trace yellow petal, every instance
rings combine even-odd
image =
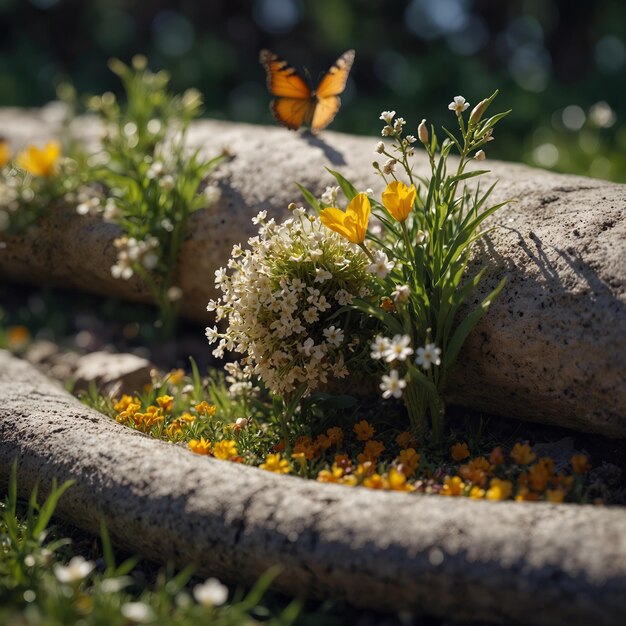
[[[351,239],[352,243],[361,243],[365,240],[371,209],[371,205],[368,196],[364,193],[360,193],[352,199],[347,208],[346,212],[347,218],[354,224],[355,238]]]
[[[400,181],[391,181],[382,195],[383,204],[390,214],[397,220],[402,222],[406,219],[412,210],[416,195],[416,189],[413,184],[409,187]]]

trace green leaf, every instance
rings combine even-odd
[[[454,362],[463,344],[473,329],[486,312],[494,298],[498,295],[504,286],[507,278],[503,278],[495,289],[482,301],[480,305],[469,314],[466,317],[456,329],[445,351],[443,362],[444,370],[448,370]]]
[[[338,172],[328,168],[326,168],[328,172],[332,174],[335,178],[338,184],[349,201],[353,199],[359,192],[343,175]]]
[[[305,199],[314,210],[319,213],[322,207],[319,201],[311,191],[302,185],[296,182],[296,185],[300,190]]]

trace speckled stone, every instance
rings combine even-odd
[[[467,342],[448,388],[448,400],[483,411],[626,438],[626,262],[626,186],[604,181],[561,175],[520,165],[486,161],[480,165],[492,167],[491,179],[500,179],[493,201],[515,200],[495,215],[491,225],[497,226],[476,250],[475,261],[491,268],[474,300],[478,301],[505,275],[508,284]],[[323,166],[339,169],[361,189],[371,187],[380,192],[381,182],[371,169],[376,139],[326,132],[316,138],[280,129],[206,120],[195,124],[189,142],[212,155],[227,145],[236,157],[218,170],[215,182],[223,192],[218,203],[193,215],[189,237],[181,251],[179,282],[184,291],[183,314],[204,324],[213,322],[204,307],[213,292],[213,270],[225,264],[232,246],[255,234],[250,219],[262,208],[278,219],[285,217],[287,204],[300,196],[292,181],[298,180],[319,194],[332,180]],[[60,211],[24,237],[9,240],[0,255],[0,276],[11,280],[68,286],[138,301],[148,301],[149,295],[137,280],[113,281],[109,269],[116,255],[111,242],[118,232],[115,226]],[[0,133],[16,141],[43,140],[55,133],[55,126],[38,113],[7,109],[0,111]],[[92,120],[78,120],[75,131],[95,142],[99,130]]]
[[[102,515],[115,544],[157,560],[172,561],[181,567],[194,562],[200,575],[216,575],[227,581],[252,582],[272,564],[283,567],[275,588],[312,597],[344,599],[356,605],[383,610],[424,612],[442,617],[486,623],[582,626],[618,625],[626,610],[626,509],[539,503],[503,503],[354,489],[272,474],[253,468],[194,455],[185,449],[148,438],[88,408],[20,360],[0,350],[0,484],[5,484],[14,458],[18,461],[19,493],[25,498],[38,480],[45,493],[53,477],[77,482],[60,501],[59,516],[95,534]]]

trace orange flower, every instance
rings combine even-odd
[[[371,205],[369,199],[365,193],[358,193],[350,202],[345,212],[338,208],[331,207],[322,210],[319,215],[323,224],[332,230],[338,233],[352,243],[358,244],[362,244],[365,239],[369,219],[371,210]]]
[[[321,434],[317,436],[315,442],[315,446],[323,452],[330,448],[332,444],[332,440],[327,435]]]
[[[396,436],[395,440],[398,446],[403,449],[409,448],[412,440],[412,434],[408,431],[404,431]]]
[[[490,455],[490,463],[495,466],[502,465],[505,461],[505,457],[502,448],[499,446],[493,449]]]
[[[565,491],[558,488],[553,490],[546,490],[546,497],[549,502],[558,503],[563,503],[565,495]]]
[[[573,472],[577,475],[581,475],[589,471],[590,465],[587,456],[583,454],[576,454],[572,456],[571,461]]]
[[[364,463],[370,461],[374,463],[378,461],[378,459],[384,450],[386,448],[382,442],[374,440],[370,440],[365,443],[364,451],[356,457],[360,463]]]
[[[535,453],[533,452],[528,444],[522,444],[518,442],[514,446],[511,452],[511,458],[519,465],[527,465],[533,462],[537,458]]]
[[[404,222],[408,216],[412,211],[416,196],[416,189],[413,184],[409,187],[400,181],[391,181],[382,195],[382,202],[387,210],[397,221]]]
[[[18,166],[30,173],[31,175],[39,177],[49,177],[56,172],[58,168],[57,163],[61,154],[61,147],[58,141],[50,141],[41,149],[34,145],[30,145],[22,152],[17,157],[16,161]]]
[[[450,450],[451,456],[453,460],[458,461],[464,460],[470,456],[470,452],[467,443],[463,442],[464,443],[458,443],[453,445]]]
[[[353,429],[356,436],[359,441],[366,441],[373,438],[375,430],[366,420],[362,420],[355,425]]]
[[[343,443],[344,437],[343,430],[339,427],[332,427],[327,430],[327,435],[333,445],[339,446]]]
[[[402,469],[402,473],[409,477],[414,474],[418,467],[420,462],[420,454],[413,448],[408,448],[400,452],[398,459]]]
[[[8,329],[7,338],[8,346],[13,349],[20,349],[26,346],[30,339],[30,334],[27,328],[21,324],[16,326],[12,326]]]

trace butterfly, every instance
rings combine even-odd
[[[297,74],[294,68],[269,50],[261,50],[259,60],[267,72],[267,86],[270,93],[275,97],[270,106],[274,118],[282,125],[292,130],[296,130],[303,125],[310,125],[312,134],[317,133],[328,126],[334,119],[340,107],[341,102],[339,96],[344,91],[347,79],[355,57],[355,50],[349,50],[339,57],[320,81],[316,89],[312,90],[302,77]]]

